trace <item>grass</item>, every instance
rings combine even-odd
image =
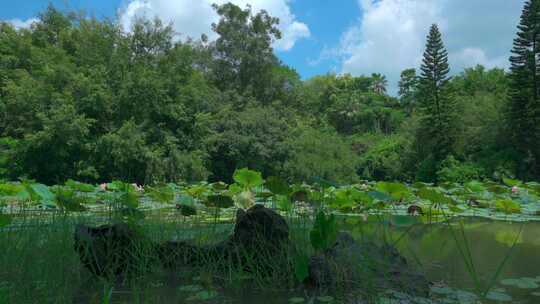
[[[187,297],[195,297],[192,302],[197,304],[197,297],[203,302],[214,299],[218,302],[235,299],[249,298],[259,294],[271,294],[276,303],[282,303],[293,296],[316,297],[297,284],[293,273],[283,269],[282,264],[293,264],[294,254],[287,254],[282,262],[271,256],[267,256],[271,268],[270,275],[255,272],[249,273],[233,263],[208,257],[201,266],[188,269],[180,269],[171,273],[155,263],[155,257],[143,254],[137,265],[141,268],[140,275],[118,279],[96,279],[82,266],[74,249],[73,237],[74,227],[80,223],[96,225],[109,221],[108,217],[87,215],[83,216],[68,215],[34,214],[25,211],[15,215],[17,224],[0,231],[0,298],[5,303],[178,303]],[[210,244],[224,239],[231,231],[234,225],[199,216],[188,219],[179,216],[165,221],[157,216],[150,216],[139,225],[146,236],[156,243],[167,240],[196,239],[199,244]],[[312,223],[309,216],[287,217],[290,230],[290,238],[295,247],[296,254],[309,256],[313,253],[308,236]],[[344,269],[338,277],[342,278],[331,291],[332,298],[338,299],[349,293],[355,282],[345,282],[349,277]],[[375,299],[379,295],[374,282],[362,282],[362,286],[371,286],[371,289],[364,289],[361,296],[366,299]],[[137,254],[148,252],[144,243],[136,248]],[[191,292],[183,291],[185,286],[198,286]],[[246,255],[245,264],[254,262]]]
[[[83,216],[71,215],[67,216],[49,212],[31,212],[23,209],[15,215],[16,224],[0,231],[0,304],[7,303],[181,303],[187,299],[192,303],[244,303],[267,299],[269,303],[284,303],[294,297],[313,299],[322,295],[331,295],[335,302],[346,301],[348,295],[357,282],[349,282],[347,269],[337,269],[340,279],[336,285],[318,295],[298,286],[293,273],[284,271],[282,264],[268,256],[269,264],[274,267],[267,276],[256,272],[249,273],[231,262],[207,257],[199,267],[185,268],[170,272],[155,263],[155,257],[143,254],[138,264],[141,269],[140,275],[118,279],[96,279],[81,264],[73,246],[73,228],[80,223],[96,225],[110,221],[111,217],[106,214],[98,216],[87,213]],[[232,232],[231,214],[225,213],[218,219],[212,214],[187,218],[178,215],[166,217],[161,213],[150,213],[140,226],[146,236],[155,243],[170,240],[195,239],[200,244],[211,244],[224,239]],[[457,230],[449,225],[457,248],[480,296],[484,297],[494,285],[517,241],[512,246],[486,286],[482,288],[463,226],[458,226]],[[309,240],[309,232],[312,226],[311,215],[297,216],[291,211],[286,218],[291,229],[290,238],[298,253],[309,256],[314,253]],[[358,238],[367,240],[377,235],[382,236],[376,241],[398,246],[414,228],[410,227],[396,237],[391,237],[383,216],[376,216],[375,233],[363,232]],[[385,291],[377,287],[378,278],[368,278],[361,283],[360,293],[354,295],[375,303],[382,297]],[[286,265],[294,262],[293,253],[284,257]],[[137,248],[138,253],[148,252],[144,244]],[[246,264],[254,263],[247,254]],[[385,267],[373,261],[374,267]],[[405,289],[397,292],[407,293]]]
[[[143,269],[150,264],[150,271],[139,277],[127,278],[119,282],[112,279],[104,280],[96,280],[81,264],[73,246],[73,234],[75,225],[80,223],[96,224],[102,220],[91,217],[49,217],[36,215],[28,218],[26,213],[16,216],[18,229],[11,227],[0,232],[0,291],[1,299],[6,303],[111,303],[112,299],[125,299],[126,303],[153,303],[160,300],[160,294],[166,299],[183,297],[181,293],[176,292],[177,287],[187,284],[196,284],[209,288],[224,282],[233,289],[241,290],[244,282],[249,279],[251,288],[262,289],[269,287],[279,288],[284,286],[277,286],[276,281],[283,282],[282,278],[257,276],[257,274],[246,274],[240,269],[230,268],[218,271],[217,265],[228,265],[227,261],[208,260],[198,269],[191,269],[187,273],[172,274],[166,272],[157,265],[152,265],[154,257],[143,255],[137,264]],[[145,234],[155,242],[177,239],[197,239],[200,245],[212,243],[225,238],[231,232],[232,224],[214,223],[209,224],[200,218],[187,221],[180,218],[172,221],[146,220],[142,226]],[[145,247],[142,243],[136,250],[145,253]],[[279,268],[271,272],[280,276]],[[301,243],[296,237],[295,242]]]

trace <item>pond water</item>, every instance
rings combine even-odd
[[[475,271],[483,288],[489,284],[505,259],[508,255],[491,294],[493,298],[506,299],[513,303],[540,303],[540,223],[536,222],[518,223],[469,218],[462,221],[463,225],[459,225],[456,221],[453,225],[441,224],[418,224],[410,225],[410,217],[403,217],[395,216],[389,220],[385,220],[385,225],[362,225],[359,219],[351,218],[344,218],[342,222],[342,228],[350,231],[357,237],[364,235],[371,235],[381,239],[386,238],[390,241],[398,241],[397,245],[401,252],[411,261],[418,263],[425,272],[429,280],[441,286],[447,285],[463,291],[474,291],[475,283],[467,268],[464,257],[466,250],[463,231],[466,238]],[[438,293],[445,294],[451,291],[446,288],[434,288]],[[516,245],[512,248],[515,241]]]
[[[540,222],[517,223],[468,218],[463,220],[462,226],[456,222],[451,226],[444,223],[434,224],[413,224],[410,217],[393,216],[389,219],[364,222],[360,217],[341,217],[339,221],[340,229],[348,231],[356,238],[367,238],[395,242],[403,255],[412,263],[417,263],[429,280],[435,283],[433,290],[439,301],[419,303],[477,303],[475,296],[475,281],[468,271],[463,254],[459,248],[465,250],[464,232],[473,262],[473,266],[483,289],[493,280],[503,260],[505,262],[493,287],[489,300],[481,303],[540,303]],[[235,290],[220,290],[218,296],[214,298],[218,293],[202,288],[200,281],[190,279],[160,287],[155,291],[163,296],[169,294],[171,298],[178,295],[178,290],[183,290],[187,298],[198,293],[208,293],[213,299],[188,301],[192,303],[293,303],[295,299],[301,303],[325,303],[322,297],[321,301],[297,291],[255,292],[246,288],[239,288]],[[418,303],[407,301],[382,303]],[[230,225],[224,224],[221,228],[226,231]],[[128,303],[121,300],[117,303]],[[118,300],[123,297],[114,297]]]

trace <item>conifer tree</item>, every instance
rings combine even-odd
[[[433,24],[427,38],[426,49],[423,55],[423,61],[421,67],[421,74],[419,78],[419,105],[421,118],[421,122],[417,137],[417,143],[420,148],[419,155],[423,160],[428,159],[432,159],[435,163],[439,163],[452,153],[455,139],[455,130],[454,126],[455,116],[455,107],[454,102],[450,95],[449,82],[450,78],[449,73],[448,54],[444,46],[441,35],[436,24]]]
[[[540,98],[539,85],[540,77],[539,73],[540,65],[540,0],[529,0],[525,3],[511,53],[510,61],[511,65],[510,72],[511,83],[510,88],[510,100],[506,114],[507,125],[512,136],[512,145],[518,149],[519,157],[518,176],[525,179],[538,178],[540,174]]]

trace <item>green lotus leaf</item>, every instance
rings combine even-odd
[[[178,290],[182,292],[195,292],[199,291],[203,289],[202,286],[198,285],[186,285],[178,287]]]
[[[278,177],[272,176],[271,176],[267,178],[265,185],[274,195],[288,195],[291,191],[291,189],[286,181]]]
[[[466,189],[471,192],[476,193],[482,192],[486,190],[486,189],[483,183],[478,181],[470,181],[464,185],[465,189]]]
[[[491,291],[486,294],[486,299],[487,299],[500,302],[508,302],[512,301],[512,297],[509,295],[505,293],[493,291]]]
[[[403,184],[401,183],[378,182],[375,187],[376,190],[384,193],[391,196],[394,200],[399,200],[410,197],[411,196],[411,192],[409,188]]]
[[[507,185],[508,186],[512,187],[514,186],[518,186],[522,185],[522,182],[520,180],[507,178],[503,178],[503,183]]]
[[[97,188],[93,185],[88,184],[79,182],[69,179],[65,184],[65,185],[74,190],[82,192],[94,192],[96,189]]]
[[[517,287],[521,289],[535,289],[540,287],[540,285],[537,284],[539,283],[536,283],[534,278],[508,278],[510,279],[505,279],[500,282],[501,284],[509,286],[513,286]]]
[[[519,203],[513,200],[509,199],[505,199],[503,200],[497,200],[495,206],[496,206],[496,210],[503,212],[506,214],[519,213],[521,212],[521,207]]]
[[[47,186],[42,184],[37,183],[33,183],[29,185],[30,189],[38,196],[40,200],[47,202],[51,202],[55,200],[55,195],[51,192]]]
[[[217,297],[218,293],[216,291],[210,290],[201,290],[203,291],[199,291],[192,296],[187,299],[187,300],[192,301],[206,301],[211,300]]]
[[[331,296],[320,296],[316,298],[318,302],[325,303],[330,303],[334,301],[334,298]]]
[[[242,168],[244,169],[239,169],[234,172],[233,177],[234,181],[245,188],[250,188],[257,187],[262,185],[264,181],[260,172],[255,171],[247,169],[248,168]]]
[[[422,199],[427,200],[433,203],[442,204],[448,204],[453,203],[453,200],[439,191],[434,188],[423,188],[418,191],[417,196]]]

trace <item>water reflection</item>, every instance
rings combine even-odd
[[[514,298],[513,302],[530,303],[540,303],[540,297],[536,295],[539,290],[531,286],[527,289],[501,284],[501,280],[511,278],[528,278],[532,281],[536,280],[540,282],[540,223],[535,222],[525,223],[515,223],[477,219],[464,219],[461,226],[455,220],[452,226],[444,223],[434,224],[423,224],[408,217],[394,216],[385,218],[370,218],[369,223],[364,222],[358,218],[342,218],[342,229],[350,231],[358,238],[373,237],[380,241],[384,240],[396,243],[402,253],[412,261],[417,261],[431,281],[445,283],[455,288],[471,291],[474,287],[474,281],[467,267],[463,256],[467,251],[467,244],[470,249],[474,270],[478,275],[482,286],[487,286],[511,249],[510,254],[501,271],[495,287],[504,290]],[[464,228],[466,244],[460,227]],[[511,248],[515,241],[516,246]]]

